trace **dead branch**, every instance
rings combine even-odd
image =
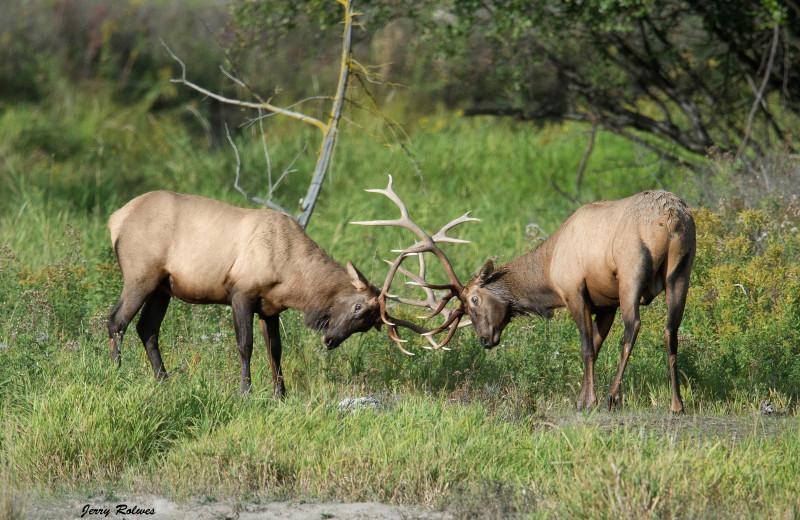
[[[740,158],[749,139],[755,114],[759,106],[770,77],[779,39],[780,29],[780,25],[775,23],[773,27],[773,35],[770,52],[763,80],[750,111],[743,139],[736,153],[736,159]]]
[[[326,124],[316,118],[285,108],[279,107],[262,99],[242,81],[223,69],[222,72],[239,86],[247,89],[259,102],[251,102],[230,98],[213,92],[194,83],[187,79],[185,63],[173,53],[163,40],[160,41],[169,54],[181,67],[181,77],[169,81],[184,85],[199,93],[223,103],[258,110],[260,122],[264,119],[263,111],[279,114],[314,126],[323,132],[323,138],[316,166],[306,195],[301,201],[301,213],[296,218],[304,230],[307,225],[322,187],[333,152],[346,91],[348,87],[352,60],[351,51],[353,25],[356,14],[353,9],[352,0],[335,0],[345,8],[344,29],[340,72],[339,79],[328,123]],[[275,187],[285,176],[291,168],[287,169],[274,185],[272,181],[271,168],[267,151],[262,126],[262,141],[268,166],[269,188],[269,199],[265,200],[248,194],[239,184],[240,170],[240,162],[238,151],[228,133],[228,139],[233,147],[237,157],[237,166],[235,188],[249,200],[286,213],[292,214],[271,200]]]
[[[249,194],[241,187],[239,183],[241,167],[241,161],[237,146],[235,144],[230,134],[228,126],[225,124],[226,134],[227,138],[233,149],[237,162],[234,184],[235,189],[241,193],[246,199],[261,205],[281,212],[286,214],[291,215],[291,212],[271,200],[272,190],[270,192],[270,198],[266,200]]]
[[[312,213],[317,200],[332,156],[346,92],[349,84],[353,22],[355,15],[352,4],[352,0],[338,0],[345,8],[345,18],[342,50],[340,66],[340,75],[329,121],[324,130],[324,136],[318,160],[308,191],[301,204],[301,213],[297,220],[304,230]]]
[[[176,79],[171,79],[170,82],[184,85],[206,96],[226,104],[247,108],[269,110],[312,125],[317,127],[325,131],[326,125],[320,121],[310,116],[282,108],[263,101],[257,103],[244,101],[223,96],[208,90],[188,80],[186,76],[186,67],[184,62],[174,54],[164,41],[160,40],[162,44],[173,59],[177,61],[181,67],[182,72],[180,78]]]

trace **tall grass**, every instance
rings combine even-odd
[[[101,88],[88,94],[53,95],[45,105],[13,105],[0,112],[0,356],[0,483],[11,480],[23,489],[69,491],[102,488],[149,491],[181,497],[222,494],[254,499],[289,497],[432,504],[462,517],[792,517],[800,513],[798,413],[800,286],[798,212],[789,199],[762,207],[695,208],[699,249],[678,351],[687,416],[674,418],[667,413],[669,390],[662,346],[665,309],[661,298],[643,311],[641,332],[624,381],[624,412],[576,414],[572,410],[582,372],[576,328],[564,312],[547,321],[521,318],[509,326],[498,349],[484,352],[469,329],[460,332],[448,353],[423,350],[424,341],[410,337],[415,357],[404,356],[379,332],[356,335],[332,353],[321,349],[319,334],[306,330],[297,311],[282,314],[287,401],[271,398],[269,366],[259,341],[255,350],[253,395],[238,397],[238,363],[229,308],[172,303],[163,327],[162,353],[171,378],[165,385],[154,382],[146,356],[132,329],[123,345],[121,370],[110,363],[105,319],[121,288],[104,222],[113,210],[143,191],[164,188],[205,195],[245,206],[231,185],[235,163],[229,150],[212,148],[183,112],[151,113],[147,105],[120,106]],[[462,226],[456,233],[473,242],[446,250],[464,279],[490,255],[507,261],[531,248],[562,221],[576,206],[552,188],[570,191],[585,144],[581,127],[533,126],[435,111],[407,120],[414,163],[399,146],[374,139],[382,129],[365,117],[342,131],[331,173],[307,232],[339,261],[351,259],[377,284],[388,269],[381,260],[414,239],[402,230],[351,226],[349,221],[394,217],[397,208],[363,188],[384,187],[389,173],[418,223],[432,230],[470,209],[484,222]],[[620,197],[660,185],[683,193],[680,172],[654,171],[651,158],[612,136],[600,134],[580,196],[585,200]],[[285,168],[316,136],[294,126],[270,121],[268,137],[273,168]],[[238,137],[249,191],[266,185],[259,135],[246,128]],[[289,208],[304,194],[315,151],[310,144],[280,192],[281,202]],[[615,372],[622,326],[617,323],[597,364],[597,382],[603,389]],[[377,407],[340,411],[341,399],[371,395]],[[765,399],[778,409],[771,417],[758,414]],[[3,496],[0,506],[13,509],[18,502]]]

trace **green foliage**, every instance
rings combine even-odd
[[[0,96],[5,100],[0,107],[10,100],[27,101],[41,101],[50,96],[52,86],[64,80],[91,83],[97,80],[113,84],[116,95],[129,99],[148,97],[173,63],[159,42],[159,37],[169,42],[172,48],[193,65],[193,76],[210,85],[219,84],[219,73],[213,58],[220,59],[222,55],[213,33],[212,20],[226,19],[224,7],[205,1],[184,2],[177,4],[150,1],[122,0],[111,3],[83,0],[75,2],[62,0],[35,0],[27,2],[16,2],[6,5],[0,25]],[[151,96],[152,104],[171,101],[168,97]]]
[[[784,225],[762,210],[747,209],[716,214],[702,208],[695,213],[698,230],[698,260],[694,271],[684,327],[687,335],[684,349],[692,370],[692,378],[724,395],[739,385],[743,388],[755,388],[764,394],[768,388],[777,388],[786,393],[796,395],[800,389],[800,332],[795,325],[800,317],[800,243],[797,232],[797,221]]]
[[[590,122],[659,150],[662,157],[675,161],[700,159],[710,150],[735,152],[747,130],[751,155],[763,157],[777,142],[792,150],[799,105],[787,103],[787,80],[793,52],[798,48],[798,11],[773,2],[753,0],[697,2],[674,0],[668,2],[597,0],[577,2],[449,0],[443,3],[420,0],[407,9],[423,34],[421,52],[444,55],[445,96],[474,113],[505,115],[540,121],[565,119]],[[753,105],[753,90],[749,82],[756,77],[765,78],[764,107],[755,114],[761,123],[745,129],[746,109]],[[762,55],[768,53],[775,23],[780,24],[780,42],[773,68],[764,76]]]
[[[21,488],[152,490],[177,496],[229,494],[261,499],[288,497],[435,504],[461,517],[546,516],[713,516],[734,511],[733,516],[773,516],[799,510],[797,499],[798,297],[798,210],[789,194],[762,206],[733,203],[713,210],[697,207],[698,255],[678,352],[688,417],[665,419],[669,393],[663,351],[665,310],[662,297],[644,310],[639,339],[624,381],[624,412],[572,413],[582,371],[576,327],[564,312],[549,320],[517,319],[505,330],[501,347],[485,352],[469,329],[460,331],[448,352],[423,350],[426,342],[405,332],[413,357],[402,355],[377,331],[356,335],[335,351],[327,352],[295,311],[280,316],[288,400],[274,401],[263,342],[257,338],[253,364],[253,395],[238,397],[238,358],[229,308],[171,302],[160,338],[169,381],[156,384],[143,348],[131,326],[123,344],[120,370],[109,360],[106,318],[122,287],[105,224],[111,212],[138,193],[155,188],[175,189],[247,205],[230,187],[234,160],[189,130],[180,112],[152,112],[148,103],[120,106],[104,88],[79,94],[61,85],[61,94],[41,105],[19,104],[0,112],[0,185],[6,188],[0,210],[0,463]],[[549,185],[571,186],[585,141],[585,127],[554,125],[544,127],[431,111],[420,118],[413,109],[404,121],[419,172],[399,145],[374,140],[383,128],[365,117],[342,129],[333,168],[308,233],[340,262],[351,258],[374,283],[387,273],[382,258],[414,241],[404,230],[356,227],[349,221],[396,216],[394,205],[362,189],[385,186],[389,172],[416,220],[431,231],[470,209],[484,222],[461,227],[453,234],[473,241],[446,250],[463,279],[490,255],[506,261],[532,248],[540,237],[527,228],[552,232],[575,207]],[[618,197],[662,184],[681,192],[680,172],[648,169],[651,158],[618,137],[601,132],[581,195],[587,200]],[[264,186],[259,134],[245,131],[239,138],[246,182]],[[302,148],[305,132],[277,124],[273,162],[288,164]],[[622,327],[618,322],[597,362],[597,384],[604,389],[615,372]],[[77,137],[64,149],[26,131],[32,119]],[[310,158],[302,157],[284,192],[287,201],[302,195]],[[372,394],[380,406],[351,412],[337,409],[342,398]],[[767,397],[777,406],[778,416],[760,417],[752,412]],[[417,312],[392,309],[409,320]],[[432,265],[433,279],[444,276]]]

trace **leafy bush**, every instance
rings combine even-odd
[[[721,396],[727,395],[734,389],[754,388],[763,392],[772,387],[795,396],[800,390],[800,329],[796,326],[800,316],[800,236],[797,232],[798,216],[794,215],[787,225],[786,217],[794,210],[788,207],[774,215],[764,210],[744,209],[740,211],[729,209],[716,214],[705,208],[695,211],[698,234],[698,251],[683,329],[682,361],[686,362],[692,372],[691,377]]]

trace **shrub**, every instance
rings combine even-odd
[[[698,234],[698,253],[689,296],[683,334],[685,357],[692,371],[691,377],[724,396],[734,389],[755,388],[762,391],[772,387],[795,395],[800,390],[800,330],[796,325],[800,317],[800,266],[797,261],[800,242],[796,229],[797,220],[787,222],[785,218],[790,212],[724,208],[717,214],[705,208],[695,211]]]

